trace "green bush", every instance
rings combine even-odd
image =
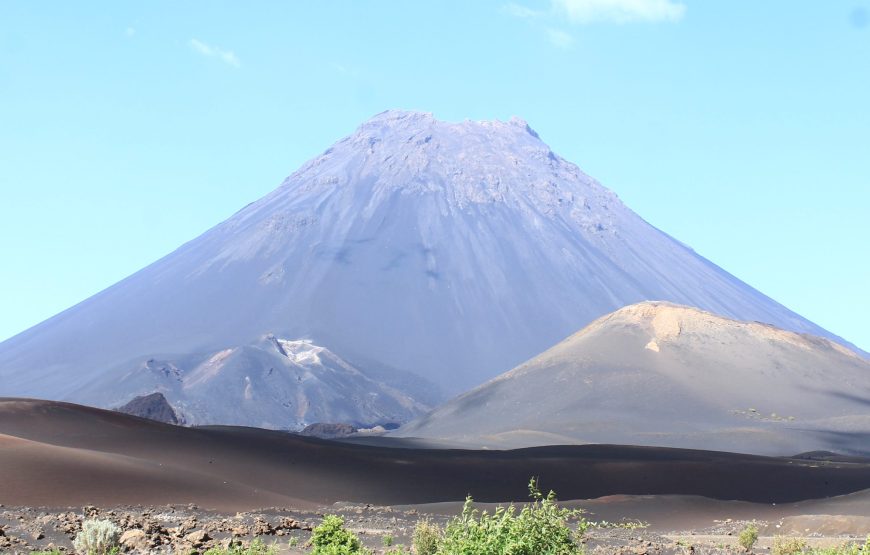
[[[455,518],[447,525],[443,539],[436,553],[440,555],[571,555],[583,553],[583,548],[578,543],[579,538],[587,530],[588,524],[579,511],[559,508],[552,490],[545,498],[539,491],[537,480],[533,478],[528,485],[533,502],[517,513],[515,506],[498,507],[492,515],[474,510],[472,497],[468,497],[461,515]],[[578,531],[572,532],[568,525],[569,519],[578,520]]]
[[[412,544],[414,551],[417,555],[436,555],[441,544],[443,536],[443,532],[441,528],[427,519],[422,519],[417,522],[413,535]]]
[[[310,542],[313,547],[312,555],[366,555],[370,553],[367,549],[363,548],[359,539],[356,535],[344,528],[344,522],[341,517],[334,515],[326,515],[320,525],[314,529]]]
[[[772,553],[774,555],[799,555],[803,554],[806,547],[806,541],[795,538],[790,538],[779,536],[774,538]]]
[[[119,551],[119,540],[121,532],[120,528],[110,521],[106,520],[89,519],[83,522],[81,531],[74,540],[73,544],[76,552],[80,555],[108,555]]]
[[[274,555],[278,552],[274,545],[266,545],[261,539],[255,539],[246,547],[239,543],[232,544],[229,548],[225,549],[216,547],[205,551],[204,555]]]
[[[854,543],[845,544],[836,547],[815,549],[808,552],[808,555],[870,555],[870,537],[869,535],[863,545]]]
[[[748,525],[740,532],[738,542],[747,551],[751,550],[757,541],[758,537],[758,527],[753,523]]]

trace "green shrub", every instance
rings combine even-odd
[[[753,523],[748,525],[740,532],[738,542],[747,551],[751,550],[757,541],[758,537],[758,527]]]
[[[359,539],[356,535],[344,528],[344,522],[341,517],[334,515],[326,515],[320,525],[314,529],[310,542],[313,547],[312,555],[366,555],[370,553],[367,549],[363,548]]]
[[[441,528],[427,519],[422,519],[417,522],[413,535],[412,544],[414,551],[417,555],[436,555],[441,544],[443,536],[443,532]]]
[[[110,521],[106,520],[89,519],[83,522],[81,531],[74,540],[74,547],[76,552],[80,555],[108,555],[111,553],[117,553],[119,549],[119,540],[121,532],[120,528]]]
[[[239,543],[233,543],[228,549],[220,548],[212,548],[204,552],[204,555],[274,555],[278,552],[274,545],[267,545],[260,539],[255,539],[246,547]]]
[[[392,546],[393,542],[393,537],[390,535],[384,535],[382,538],[382,543],[384,547],[388,547]]]
[[[854,543],[844,544],[836,547],[815,549],[808,552],[808,555],[870,555],[870,535],[868,537],[863,545]]]
[[[537,480],[533,478],[528,485],[533,502],[517,513],[515,506],[498,507],[492,515],[474,510],[472,497],[468,497],[461,515],[455,518],[447,525],[443,540],[436,554],[441,555],[571,555],[584,553],[577,541],[589,525],[581,515],[581,511],[558,508],[555,495],[552,491],[545,497],[539,491]],[[578,530],[573,533],[567,524],[570,519],[578,520]]]
[[[799,539],[779,536],[774,538],[772,553],[774,555],[801,555],[804,551],[806,547],[806,541]]]

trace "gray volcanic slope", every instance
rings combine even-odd
[[[293,340],[311,339],[364,372],[374,367],[412,372],[456,393],[509,369],[598,317],[624,305],[648,299],[670,300],[741,319],[765,321],[787,329],[832,337],[828,333],[755,290],[639,218],[610,191],[553,152],[523,120],[447,123],[421,113],[389,111],[376,116],[288,177],[279,188],[162,259],[87,300],[0,344],[0,395],[40,397],[117,406],[146,391],[113,391],[97,398],[87,391],[114,381],[150,360],[235,349],[258,342],[268,334]],[[244,373],[237,371],[231,385],[237,393],[245,390]]]
[[[509,447],[593,442],[695,448],[773,455],[788,455],[817,450],[863,455],[870,455],[870,361],[829,340],[810,335],[791,333],[769,325],[731,320],[692,308],[665,303],[648,302],[628,306],[600,319],[530,361],[449,402],[429,414],[400,428],[393,435],[459,442],[480,447]]]
[[[118,406],[131,395],[157,391],[167,399],[183,424],[189,425],[212,424],[236,424],[273,429],[297,430],[316,422],[341,422],[363,427],[384,424],[406,422],[432,408],[438,400],[431,392],[431,384],[413,375],[371,366],[364,372],[327,349],[306,340],[287,340],[268,335],[253,343],[203,354],[170,355],[132,361],[117,366],[111,380],[101,376],[68,395],[93,406]]]

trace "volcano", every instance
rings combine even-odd
[[[704,449],[779,456],[816,451],[824,451],[870,457],[870,361],[835,342],[815,336],[790,332],[765,324],[727,319],[695,308],[659,302],[645,302],[623,308],[600,319],[522,365],[446,403],[429,414],[399,429],[392,434],[456,443],[479,448],[512,448],[554,444],[608,443]]]
[[[452,395],[491,378],[541,352],[602,315],[627,305],[651,299],[675,302],[741,320],[754,320],[842,341],[744,283],[648,223],[624,205],[614,193],[553,152],[524,120],[443,122],[424,112],[388,111],[374,117],[292,174],[275,190],[158,261],[92,297],[0,344],[0,395],[37,397],[114,407],[155,390],[170,392],[175,388],[149,380],[121,379],[151,361],[196,360],[187,367],[177,365],[175,379],[199,379],[195,366],[213,354],[257,344],[269,336],[291,341],[309,341],[330,351],[364,375],[373,395],[382,390],[375,382],[395,382],[394,376],[414,374]],[[236,369],[223,383],[244,398],[247,373]],[[394,396],[389,408],[374,413],[396,415],[419,402]],[[121,383],[130,385],[99,397],[90,394]],[[202,402],[225,403],[218,390]],[[277,408],[291,401],[270,398]],[[207,406],[200,414],[215,414]]]

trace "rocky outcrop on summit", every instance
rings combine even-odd
[[[399,429],[394,435],[468,443],[478,446],[496,447],[575,443],[613,443],[707,449],[771,455],[788,455],[817,450],[864,456],[870,455],[870,361],[829,339],[786,331],[766,324],[737,321],[689,307],[660,302],[646,302],[626,307],[599,319],[538,356]]]
[[[309,338],[369,373],[383,367],[411,372],[456,393],[489,379],[543,350],[602,315],[644,299],[666,299],[743,320],[759,320],[786,329],[826,336],[830,334],[745,284],[641,219],[610,191],[557,154],[522,120],[445,122],[423,113],[390,111],[375,116],[287,178],[280,187],[162,259],[95,296],[0,344],[0,394],[91,402],[124,402],[143,390],[97,398],[87,392],[113,382],[147,359],[171,361],[251,344],[269,332],[283,338]],[[166,363],[167,380],[180,370]],[[221,394],[209,402],[225,404]]]
[[[178,424],[179,422],[175,412],[162,393],[156,392],[151,394],[136,397],[126,404],[116,409],[119,412],[148,419],[170,424]]]

